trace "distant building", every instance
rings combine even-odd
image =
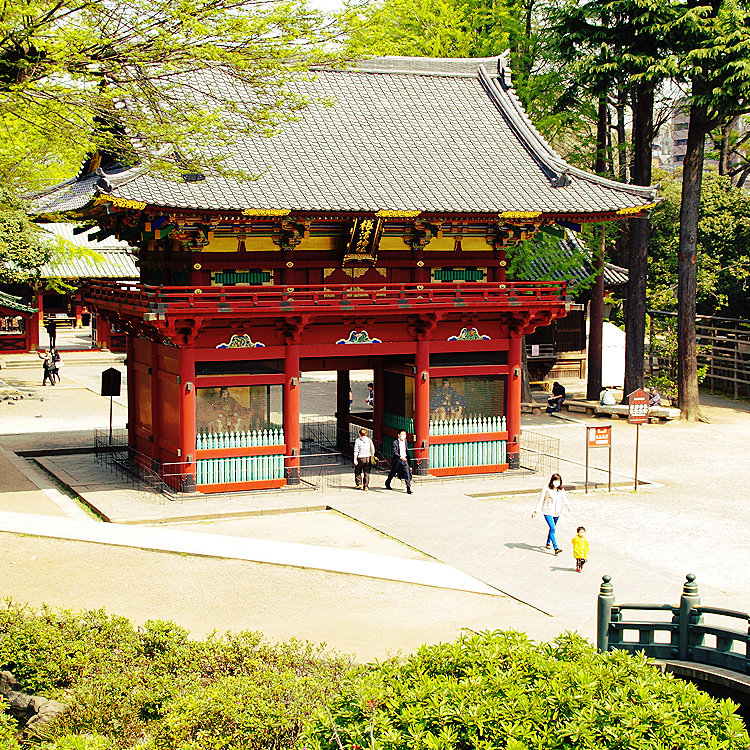
[[[17,304],[34,312],[23,322],[24,336],[13,335],[13,344],[9,335],[0,340],[0,351],[4,346],[13,351],[35,350],[40,342],[39,333],[52,318],[61,327],[69,326],[76,327],[92,326],[92,347],[125,351],[125,334],[112,329],[108,322],[95,316],[94,312],[83,302],[83,294],[91,281],[106,279],[116,281],[137,280],[139,274],[133,249],[129,244],[114,237],[94,239],[100,228],[80,229],[76,223],[47,223],[38,225],[56,238],[65,240],[72,248],[69,254],[56,256],[41,268],[42,284],[35,288],[28,284],[3,285],[6,301],[12,295]],[[74,289],[64,292],[53,288],[52,280],[59,280]]]

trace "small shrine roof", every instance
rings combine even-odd
[[[138,279],[140,275],[136,262],[133,248],[127,243],[112,236],[100,241],[90,238],[99,231],[97,227],[90,227],[86,230],[75,233],[76,224],[59,222],[53,223],[39,224],[40,228],[56,237],[64,240],[83,252],[64,254],[55,254],[49,262],[42,266],[40,273],[42,278],[87,279],[115,278],[120,279]]]
[[[7,310],[15,312],[28,313],[32,313],[37,311],[37,308],[35,308],[23,303],[22,298],[0,291],[0,310]]]
[[[575,232],[567,230],[564,238],[557,243],[559,251],[557,258],[561,260],[571,259],[576,255],[583,255],[583,262],[563,271],[552,269],[550,263],[541,255],[532,258],[529,269],[529,278],[533,280],[567,280],[573,289],[580,283],[588,280],[594,272],[591,253]],[[603,271],[605,287],[625,286],[628,282],[629,270],[609,262],[605,262]]]
[[[504,58],[452,59],[391,57],[362,61],[355,67],[339,70],[318,69],[312,79],[298,78],[290,88],[312,102],[272,137],[239,137],[225,165],[258,177],[252,181],[208,174],[203,180],[171,179],[136,168],[70,180],[35,197],[36,214],[80,210],[98,196],[154,206],[207,210],[279,210],[317,212],[374,212],[386,210],[432,213],[540,213],[553,215],[626,214],[653,204],[656,194],[653,188],[621,184],[574,168],[557,155],[530,123],[511,86],[510,73]],[[240,101],[252,96],[217,71],[206,73],[194,84],[206,89],[220,87]]]

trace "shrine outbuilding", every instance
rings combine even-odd
[[[497,472],[520,465],[521,337],[567,314],[566,282],[508,278],[508,258],[517,244],[551,228],[644,215],[655,203],[655,190],[613,182],[567,165],[529,123],[514,92],[504,57],[481,59],[378,58],[347,69],[321,70],[293,85],[311,103],[273,137],[237,138],[225,165],[255,175],[253,180],[193,173],[174,178],[91,158],[78,177],[45,192],[36,199],[36,213],[88,221],[138,249],[140,283],[92,282],[86,301],[127,335],[129,443],[134,453],[150,459],[176,488],[208,492],[278,486],[298,481],[301,462],[300,374],[314,369],[339,372],[337,419],[348,441],[350,423],[370,428],[376,441],[388,443],[403,427],[414,450],[416,472],[440,475]],[[348,371],[372,369],[375,406],[366,420],[348,414]],[[205,88],[233,86],[217,72],[201,82]]]

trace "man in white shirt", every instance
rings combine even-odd
[[[406,440],[406,430],[401,430],[398,434],[397,439],[393,441],[392,450],[391,468],[385,484],[386,489],[391,489],[391,479],[398,474],[406,482],[407,494],[412,494],[411,484],[412,476]]]
[[[369,487],[370,473],[374,455],[374,446],[372,441],[367,435],[367,429],[361,428],[359,432],[359,436],[356,440],[354,446],[354,456],[353,460],[355,469],[355,482],[357,489],[361,489],[367,491]]]

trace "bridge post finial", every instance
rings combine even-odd
[[[696,624],[702,620],[702,616],[692,610],[701,604],[697,583],[695,583],[696,576],[691,573],[686,575],[686,580],[683,586],[683,592],[680,600],[679,615],[679,659],[683,661],[691,660],[695,638],[691,638],[690,626]]]
[[[597,604],[597,649],[601,652],[605,652],[609,650],[609,630],[614,602],[614,592],[610,575],[603,575],[600,587],[600,591]]]

